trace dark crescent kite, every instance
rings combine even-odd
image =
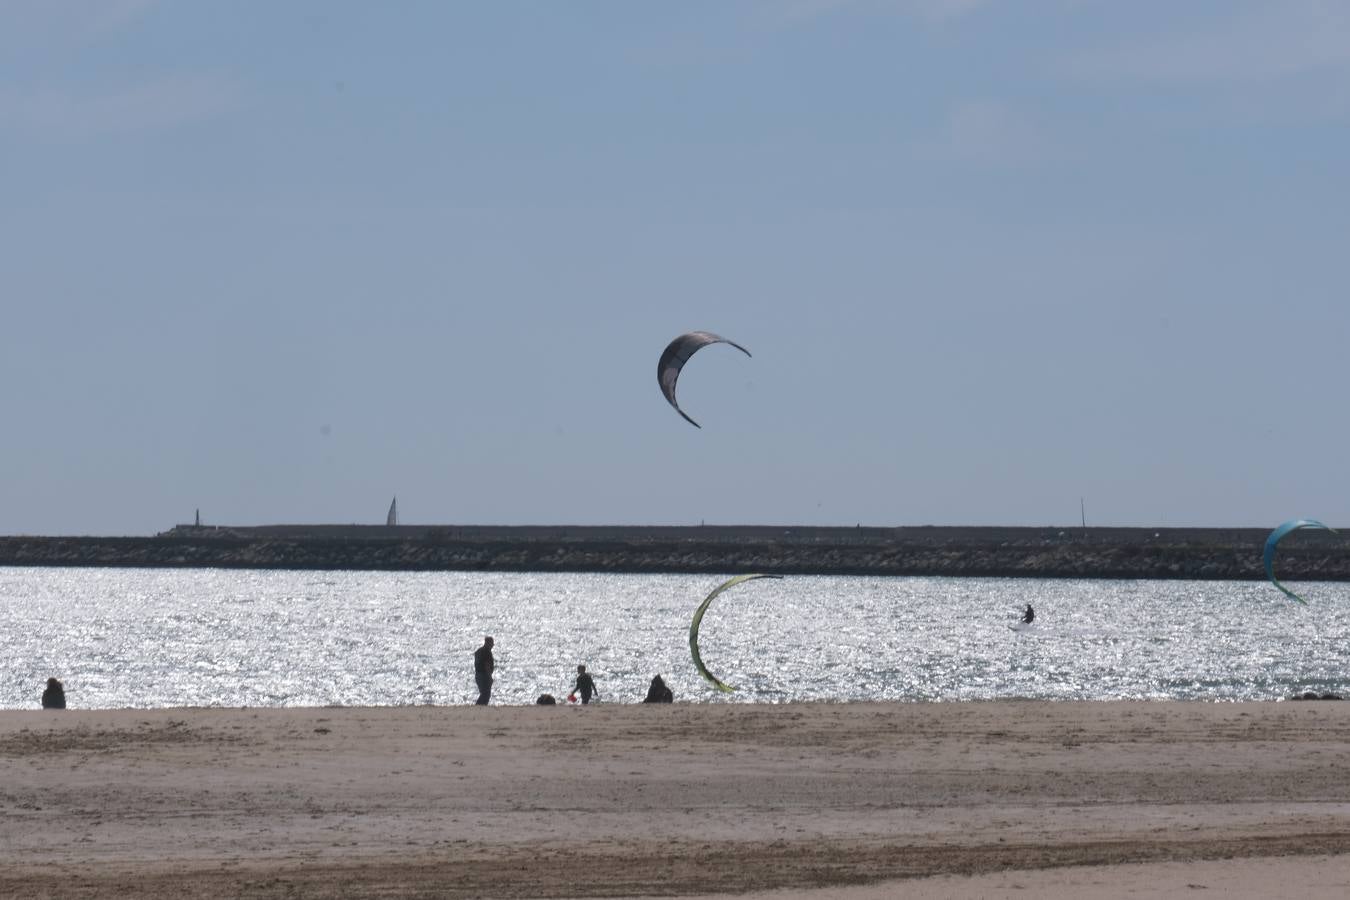
[[[658,383],[663,394],[672,407],[686,420],[696,427],[702,427],[679,407],[676,397],[676,384],[682,367],[696,351],[707,345],[717,343],[727,343],[749,356],[750,352],[740,345],[716,334],[704,331],[695,331],[680,335],[671,342],[662,353],[658,363]]]
[[[704,614],[712,602],[720,593],[733,586],[745,581],[764,578],[779,578],[783,576],[762,574],[747,574],[733,577],[720,585],[708,595],[696,610],[690,626],[689,639],[692,658],[696,668],[702,677],[720,691],[729,692],[736,690],[733,686],[727,685],[706,669],[701,657],[698,644],[699,627]]]

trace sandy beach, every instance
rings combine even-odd
[[[0,713],[0,897],[609,897],[746,895],[759,898],[1175,896],[1208,889],[1211,896],[1332,898],[1350,895],[1350,703],[1002,702],[957,704],[599,705],[588,707],[456,707],[11,711]]]

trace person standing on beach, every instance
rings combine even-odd
[[[475,678],[479,693],[476,705],[488,705],[490,697],[495,667],[495,662],[492,651],[494,641],[491,636],[485,636],[483,645],[474,652]]]
[[[574,690],[574,694],[580,694],[582,704],[588,704],[593,695],[599,700],[599,694],[591,675],[587,673],[584,664],[577,667],[578,676]]]

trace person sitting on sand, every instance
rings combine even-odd
[[[577,670],[578,674],[574,694],[579,694],[583,705],[589,703],[593,695],[599,700],[599,694],[591,675],[587,673],[585,665],[578,665]]]
[[[1035,613],[1031,605],[1027,603],[1026,608],[1021,620],[1024,624],[1032,624],[1035,618]]]
[[[657,674],[652,680],[647,695],[642,702],[647,703],[673,703],[673,692],[665,683],[661,675]]]
[[[66,702],[62,683],[54,677],[50,677],[41,698],[42,709],[66,709]]]

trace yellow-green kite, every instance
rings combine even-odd
[[[728,685],[709,672],[702,661],[698,645],[698,636],[701,620],[714,598],[727,589],[745,581],[764,578],[779,578],[783,576],[760,574],[747,574],[733,577],[717,587],[707,596],[696,610],[690,626],[689,641],[693,662],[700,675],[721,692],[730,692],[737,689]]]

